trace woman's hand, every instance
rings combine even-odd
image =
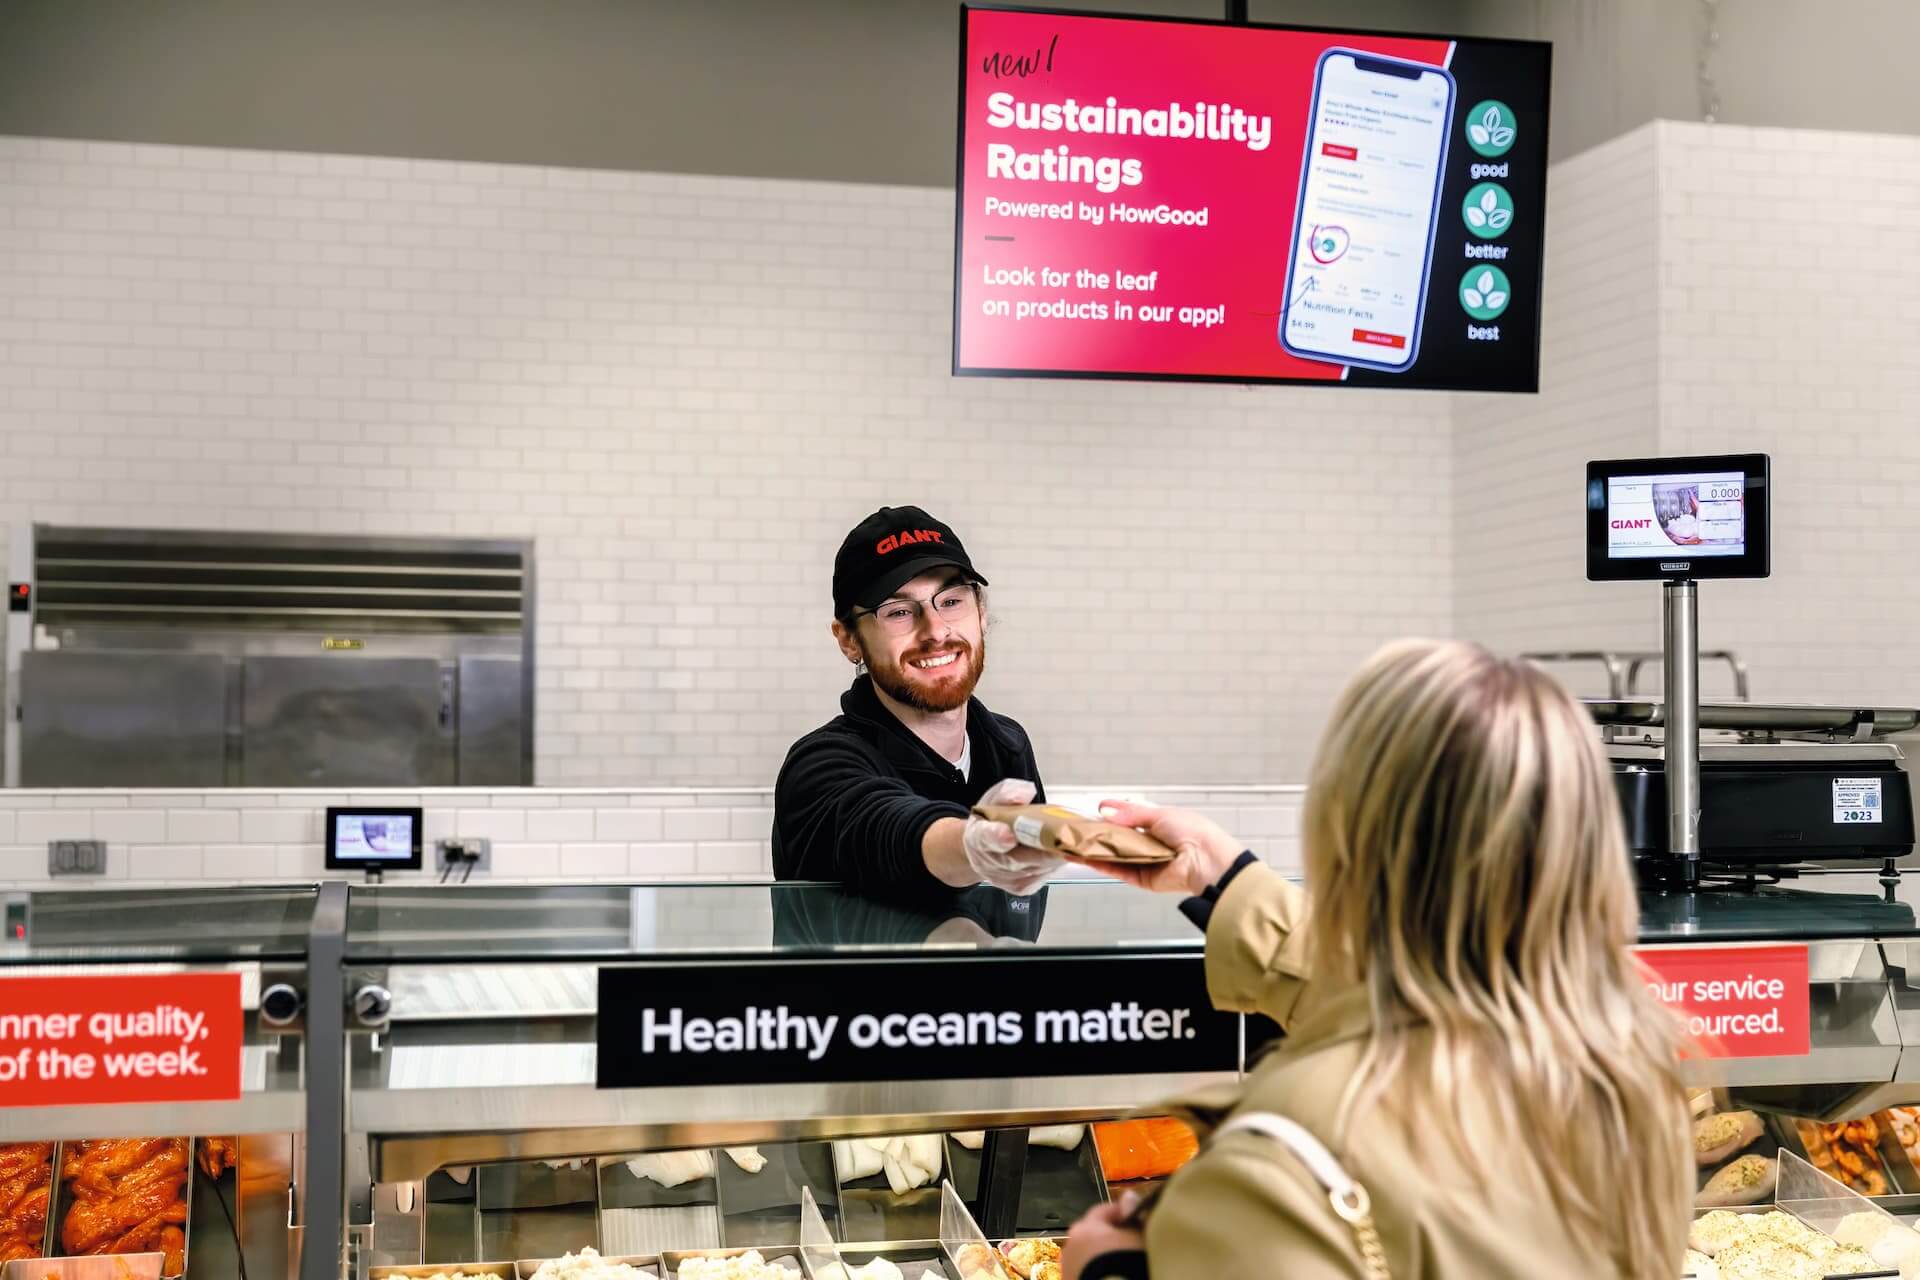
[[[1090,1210],[1070,1229],[1061,1259],[1063,1280],[1080,1280],[1087,1263],[1102,1255],[1112,1252],[1144,1249],[1144,1237],[1141,1231],[1124,1223],[1133,1210],[1132,1192],[1120,1201],[1100,1204]]]
[[[1198,895],[1228,871],[1245,847],[1211,819],[1193,811],[1110,801],[1101,804],[1101,815],[1105,820],[1143,830],[1174,850],[1174,859],[1160,864],[1121,864],[1107,861],[1081,862],[1110,876],[1155,892]]]

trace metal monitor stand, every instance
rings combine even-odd
[[[1701,801],[1699,731],[1699,648],[1696,582],[1689,578],[1664,582],[1663,617],[1663,662],[1665,701],[1664,763],[1668,814],[1667,844],[1670,855],[1681,859],[1680,874],[1688,889],[1698,884],[1700,859],[1699,824]]]

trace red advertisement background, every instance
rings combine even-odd
[[[0,1013],[81,1013],[76,1035],[42,1042],[69,1053],[91,1053],[101,1062],[91,1079],[29,1080],[0,1082],[0,1106],[37,1106],[233,1100],[240,1098],[243,1019],[240,973],[221,972],[120,975],[109,977],[73,976],[0,977]],[[108,1046],[87,1033],[87,1016],[96,1012],[133,1013],[169,1004],[204,1014],[204,1037],[189,1044],[207,1070],[205,1075],[148,1079],[107,1076],[104,1054],[148,1051],[164,1053],[181,1048],[177,1038],[120,1039]],[[22,1044],[7,1040],[0,1049],[18,1051]]]
[[[1450,42],[969,9],[963,114],[963,196],[959,227],[957,351],[961,368],[1137,373],[1266,378],[1338,379],[1343,366],[1291,356],[1277,337],[1317,60],[1326,49],[1340,46],[1443,66]],[[1257,153],[1241,142],[991,128],[987,123],[987,98],[1004,90],[1024,103],[1076,101],[1163,109],[1170,104],[1228,104],[1273,119],[1270,145]],[[1090,183],[990,180],[985,172],[988,143],[1007,143],[1023,154],[1067,146],[1072,154],[1141,159],[1143,183],[1105,195]],[[1226,305],[1226,325],[1202,330],[1178,324],[985,317],[979,305],[985,297],[1148,302],[1165,307]],[[983,205],[989,195],[1012,201],[1209,207],[1207,227],[987,217]],[[985,267],[1026,267],[1162,274],[1151,294],[1075,288],[1009,291],[982,285]],[[989,56],[1043,57],[1052,43],[1054,64],[1027,77],[995,77],[984,68]],[[1013,235],[1013,243],[986,241],[985,235]]]
[[[1739,980],[1748,976],[1779,980],[1785,989],[1782,999],[1732,999],[1704,1007],[1687,998],[1669,1004],[1687,1013],[1762,1013],[1778,1007],[1783,1029],[1777,1034],[1758,1033],[1700,1038],[1699,1045],[1706,1056],[1715,1058],[1801,1056],[1810,1050],[1810,999],[1807,948],[1803,945],[1639,947],[1634,953],[1652,980],[1686,985],[1690,992],[1696,981]]]

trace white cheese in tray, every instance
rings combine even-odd
[[[768,1261],[756,1250],[750,1250],[742,1254],[720,1257],[690,1257],[681,1261],[678,1271],[679,1280],[798,1280],[799,1272]]]
[[[652,1280],[651,1274],[628,1264],[612,1262],[602,1257],[595,1249],[588,1247],[577,1253],[569,1253],[561,1258],[546,1261],[534,1272],[532,1280]]]

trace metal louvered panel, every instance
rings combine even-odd
[[[44,626],[171,626],[311,631],[348,626],[358,631],[512,633],[522,630],[527,572],[525,548],[520,543],[239,534],[198,531],[136,531],[38,526],[35,541],[36,621]]]
[[[132,771],[208,756],[220,786],[529,785],[534,781],[534,549],[532,541],[363,537],[81,528],[35,525],[30,660],[21,666],[19,760],[45,786],[125,785]],[[168,664],[196,657],[213,662],[219,677],[193,695],[212,728],[173,711],[179,695]]]

